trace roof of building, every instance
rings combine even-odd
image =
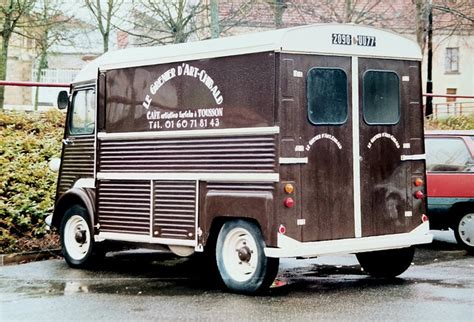
[[[193,60],[239,55],[262,52],[287,52],[312,54],[394,58],[412,60],[421,60],[422,56],[421,51],[417,43],[407,38],[391,32],[365,26],[349,24],[317,24],[236,36],[186,43],[154,47],[140,47],[120,50],[106,53],[90,63],[77,75],[75,82],[90,80],[97,77],[98,69],[105,70]]]

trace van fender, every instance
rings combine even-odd
[[[75,188],[73,187],[67,191],[61,196],[57,202],[53,213],[52,222],[52,226],[59,229],[63,215],[72,205],[76,204],[80,204],[85,207],[89,215],[92,226],[96,225],[95,224],[95,189],[91,188]]]
[[[276,245],[276,230],[273,235],[271,228],[273,224],[273,194],[270,192],[254,192],[249,194],[249,192],[227,191],[209,191],[205,197],[203,208],[201,208],[204,212],[201,218],[205,219],[202,228],[203,232],[202,241],[206,243],[208,237],[215,238],[221,225],[226,221],[233,218],[246,219],[252,220],[260,227],[266,246]]]

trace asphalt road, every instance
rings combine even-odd
[[[204,273],[199,259],[178,259],[170,255],[150,252],[122,252],[108,256],[103,266],[97,271],[74,270],[69,268],[61,259],[10,266],[0,268],[0,321],[23,320],[71,321],[182,320],[244,321],[251,320],[265,321],[282,320],[290,321],[319,320],[457,320],[474,321],[474,258],[453,244],[451,235],[439,234],[435,243],[418,249],[413,265],[400,278],[388,281],[379,280],[365,276],[352,255],[306,260],[282,260],[278,278],[286,282],[285,286],[273,289],[265,296],[248,296],[231,294],[221,291]]]

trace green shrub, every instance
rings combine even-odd
[[[2,170],[0,176],[0,252],[6,252],[17,251],[25,242],[18,242],[22,239],[33,239],[43,237],[46,233],[44,219],[51,212],[55,198],[57,174],[49,170],[48,163],[52,157],[59,157],[61,152],[61,141],[63,133],[64,114],[56,110],[52,110],[42,114],[16,113],[0,112],[0,163]]]
[[[461,115],[459,116],[452,116],[445,119],[428,119],[425,123],[425,128],[431,130],[474,130],[474,115]]]

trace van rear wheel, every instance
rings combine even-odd
[[[92,231],[92,226],[86,209],[79,205],[74,205],[66,211],[62,219],[60,229],[60,237],[63,255],[68,265],[75,268],[82,268],[89,267],[99,262],[104,256],[104,252],[100,249],[99,245],[95,243]]]
[[[265,246],[260,229],[254,224],[250,222],[242,220],[234,220],[225,223],[222,227],[217,238],[216,249],[216,258],[218,270],[221,278],[226,287],[230,290],[239,293],[254,293],[266,290],[274,280],[278,272],[279,258],[267,258],[263,250]]]
[[[401,274],[407,270],[411,264],[413,259],[415,250],[414,247],[398,249],[380,251],[361,253],[355,254],[363,270],[372,276],[376,277],[389,278],[395,277]]]

